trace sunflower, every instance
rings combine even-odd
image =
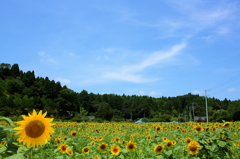
[[[59,149],[61,153],[67,153],[68,149],[68,145],[66,144],[62,144],[60,145],[59,145],[58,149]]]
[[[102,141],[103,139],[103,137],[101,135],[99,138],[98,136],[98,141]]]
[[[169,140],[166,144],[167,149],[168,148],[172,147],[173,143],[170,141]]]
[[[186,138],[186,142],[189,143],[193,140],[190,138]]]
[[[95,141],[91,141],[90,144],[90,146],[93,146],[95,143]]]
[[[226,128],[230,126],[231,124],[231,122],[225,122],[223,125],[224,128]]]
[[[77,132],[73,130],[71,132],[71,136],[76,137],[77,136]]]
[[[94,159],[100,159],[100,158],[97,154],[96,156],[95,154]]]
[[[148,135],[147,138],[147,140],[151,140],[151,135]]]
[[[176,145],[177,141],[176,143],[176,140],[173,140],[171,141],[173,145]]]
[[[2,146],[6,144],[6,141],[2,140],[0,144],[0,146]]]
[[[163,137],[163,139],[162,137],[163,141],[167,142],[170,141],[166,138],[168,137]]]
[[[160,132],[161,128],[159,125],[156,129],[157,132]]]
[[[126,146],[126,149],[129,151],[134,151],[135,147],[136,149],[137,147],[136,143],[129,141]]]
[[[88,154],[90,152],[90,148],[88,147],[84,147],[83,149],[82,147],[82,151],[84,154]]]
[[[200,144],[196,141],[192,140],[188,145],[187,148],[188,146],[188,152],[193,155],[195,155],[199,153],[200,148]]]
[[[41,146],[47,143],[50,139],[50,134],[54,133],[54,129],[51,126],[55,124],[49,123],[53,121],[53,118],[46,118],[44,117],[48,114],[47,113],[46,111],[43,115],[42,112],[43,111],[39,111],[38,115],[34,109],[32,114],[29,113],[28,116],[22,115],[22,116],[24,120],[22,121],[16,122],[21,125],[20,126],[13,129],[17,130],[19,131],[15,134],[17,135],[20,134],[19,138],[17,139],[19,142],[23,142],[24,145],[27,145],[28,148],[33,147],[38,147],[39,145]]]
[[[119,137],[115,137],[114,140],[115,142],[119,142],[120,140],[120,138]]]
[[[154,152],[157,154],[161,154],[164,148],[164,145],[160,144],[156,145],[154,148]]]
[[[98,148],[100,151],[104,151],[108,148],[108,144],[104,143],[101,143],[98,147]]]
[[[67,149],[67,155],[68,153],[71,157],[73,154],[73,150],[71,149]]]
[[[196,126],[195,127],[195,131],[199,133],[200,132],[204,129],[199,125],[198,125]]]
[[[58,144],[62,143],[61,142],[60,138],[56,138],[55,140],[57,143]]]
[[[111,148],[111,152],[112,154],[117,156],[117,154],[118,156],[121,150],[119,146],[117,145],[113,145]]]

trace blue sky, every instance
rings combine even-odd
[[[132,95],[146,95],[156,97],[172,97],[189,93],[204,95],[205,90],[212,90],[207,92],[207,96],[222,100],[226,98],[232,100],[240,100],[240,1],[236,0],[152,0],[148,1],[142,0],[93,0],[89,1],[77,0],[33,0],[12,0],[6,1],[0,0],[0,46],[1,63],[18,63],[22,71],[35,71],[36,76],[47,77],[51,80],[59,81],[76,92],[81,92],[83,89],[93,93],[108,93]]]

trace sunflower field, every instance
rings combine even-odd
[[[37,113],[35,111],[27,116],[23,116],[23,120],[18,122],[14,123],[9,119],[4,117],[0,117],[0,158],[14,159],[18,158],[49,159],[66,159],[70,158],[83,159],[112,159],[116,158],[123,159],[163,159],[168,158],[173,159],[186,158],[197,158],[201,159],[205,158],[222,159],[240,159],[240,148],[239,144],[240,140],[240,122],[206,123],[196,123],[192,122],[186,123],[143,123],[139,124],[133,123],[119,123],[115,122],[103,123],[95,123],[89,122],[85,123],[69,122],[54,122],[54,120],[49,118],[45,118],[46,114],[42,114],[42,112]]]

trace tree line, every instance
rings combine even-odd
[[[66,120],[71,118],[79,120],[83,120],[82,116],[95,116],[100,121],[104,120],[113,121],[118,121],[135,120],[143,117],[145,120],[154,121],[166,122],[174,120],[183,121],[188,121],[193,118],[193,116],[206,116],[205,98],[204,96],[196,95],[189,93],[181,96],[171,97],[164,97],[164,96],[156,98],[149,96],[106,94],[98,94],[90,93],[85,90],[80,92],[76,92],[67,87],[66,85],[62,86],[60,82],[57,82],[46,77],[36,77],[34,71],[30,71],[24,72],[20,69],[18,64],[14,64],[0,63],[0,116],[6,116],[16,120],[23,114],[27,115],[32,109],[47,111],[49,116],[59,119]],[[231,101],[227,99],[220,100],[213,97],[208,99],[207,97],[209,109],[208,108],[209,121],[220,122],[223,120],[228,121],[240,121],[240,100]]]

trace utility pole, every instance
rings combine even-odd
[[[185,113],[185,123],[186,121],[186,111],[184,111]]]
[[[189,107],[189,112],[190,122],[192,122],[192,118],[191,111],[191,107]]]
[[[206,110],[206,114],[207,124],[209,120],[208,119],[208,111],[207,98],[207,91],[211,91],[209,90],[205,90],[205,96]]]
[[[193,116],[193,120],[195,123],[195,119],[194,108],[194,103],[192,103]]]

